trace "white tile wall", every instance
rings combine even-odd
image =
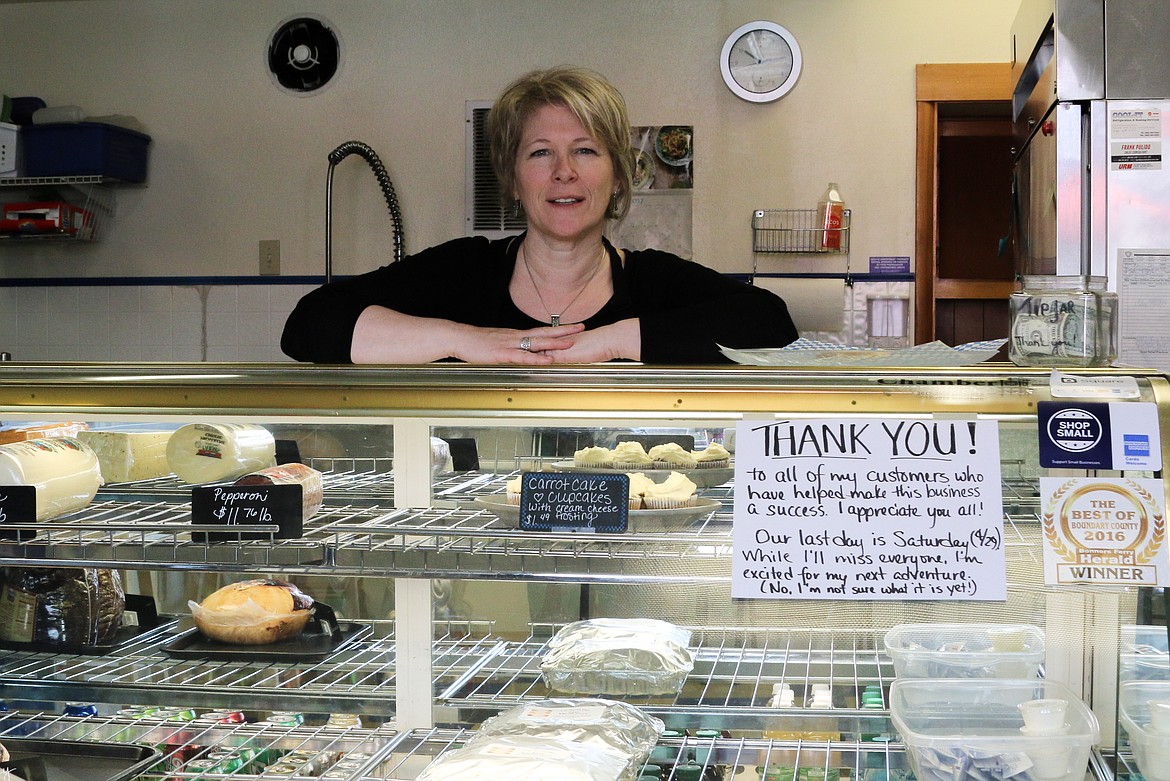
[[[10,352],[16,361],[288,361],[278,346],[286,315],[313,285],[273,285],[87,286],[0,287],[0,351]]]

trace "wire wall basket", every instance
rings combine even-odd
[[[101,176],[77,176],[73,177],[30,177],[0,180],[0,240],[22,243],[49,242],[95,242],[102,236],[107,218],[114,216],[115,206],[112,192]]]
[[[849,252],[850,224],[851,211],[847,209],[843,211],[840,229],[825,229],[818,219],[818,209],[761,209],[754,212],[752,221],[753,253],[811,253],[844,254]]]

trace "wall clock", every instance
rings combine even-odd
[[[758,103],[774,101],[786,95],[795,85],[800,75],[802,64],[801,50],[794,36],[784,27],[767,21],[753,21],[739,27],[728,36],[722,48],[720,66],[724,82],[734,94],[745,100]]]

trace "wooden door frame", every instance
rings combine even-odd
[[[936,322],[935,295],[948,293],[948,284],[937,279],[937,176],[940,104],[951,103],[1010,100],[1012,95],[1011,63],[957,63],[953,64],[917,64],[916,69],[916,112],[915,271],[915,344],[930,342],[934,338]],[[1014,284],[988,280],[973,297],[1006,298]]]

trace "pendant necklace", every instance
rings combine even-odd
[[[551,326],[559,326],[561,322],[560,318],[580,297],[600,271],[601,264],[597,265],[593,272],[569,302],[557,313],[552,313],[544,301],[539,288],[536,283],[527,260],[527,254],[522,244],[520,250],[525,269],[541,304],[550,318]],[[602,248],[603,255],[606,254],[604,246]]]

